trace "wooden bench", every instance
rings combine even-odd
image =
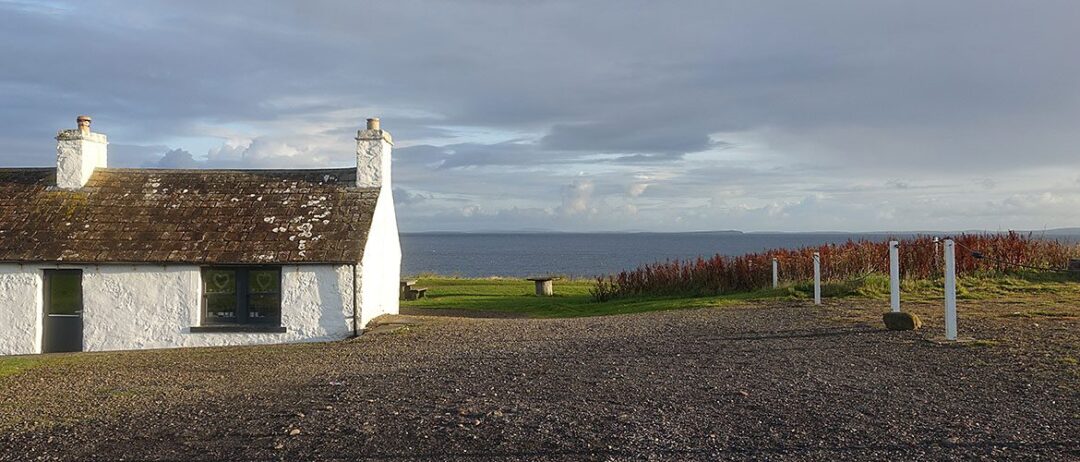
[[[411,288],[404,292],[404,300],[416,300],[420,298],[424,298],[426,293],[427,288]]]
[[[419,282],[416,280],[400,280],[400,298],[403,300],[415,300],[425,297],[427,288],[416,288],[415,285]]]
[[[539,277],[535,278],[528,278],[526,279],[535,283],[536,296],[553,296],[553,280],[558,278],[548,277]]]

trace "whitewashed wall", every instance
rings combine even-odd
[[[195,346],[213,346],[278,343],[343,339],[353,334],[353,276],[351,267],[343,265],[282,266],[282,325],[287,328],[285,333],[191,333],[188,328],[199,325],[201,316],[201,287],[200,268],[196,266],[124,265],[101,265],[97,266],[61,266],[83,270],[84,324],[84,351],[94,351]],[[56,265],[0,265],[0,355],[37,353],[41,351],[42,311],[42,270]]]
[[[41,311],[43,294],[40,270],[34,267],[12,264],[0,264],[0,355],[31,354],[40,352],[41,348],[40,332],[42,327]]]
[[[395,210],[391,188],[385,184],[381,189],[374,213],[372,223],[361,264],[360,317],[360,327],[365,326],[371,319],[384,314],[397,314],[399,310],[401,251]]]

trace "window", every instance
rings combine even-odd
[[[255,327],[235,330],[256,330],[260,327],[271,327],[280,326],[281,300],[281,272],[279,267],[207,267],[202,270],[203,288],[203,326],[216,326],[220,327],[239,326]],[[223,330],[196,329],[192,331],[229,331]]]

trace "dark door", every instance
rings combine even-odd
[[[82,270],[44,270],[44,323],[43,349],[44,353],[61,352],[73,352],[82,351],[82,336],[83,332],[82,315],[83,306],[82,289]]]

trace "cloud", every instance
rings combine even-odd
[[[985,189],[990,190],[995,189],[998,184],[994,179],[990,178],[981,178],[976,180],[976,183]]]
[[[639,182],[630,184],[627,190],[627,194],[631,197],[637,197],[643,194],[647,189],[650,185],[649,183]]]
[[[402,188],[394,187],[392,190],[396,205],[401,206],[409,206],[419,204],[430,198],[418,193],[412,193]]]
[[[621,117],[610,122],[567,125],[562,124],[553,126],[549,134],[542,138],[541,143],[544,148],[553,150],[582,151],[606,153],[681,155],[690,152],[702,151],[711,147],[712,143],[707,130],[699,126],[687,126],[682,123],[663,120],[655,121],[646,119]]]
[[[912,187],[910,183],[905,181],[893,179],[886,182],[886,186],[897,189],[908,189]]]
[[[1067,202],[1080,193],[1065,172],[1079,170],[1080,60],[1072,59],[1080,35],[1078,2],[1052,1],[1024,4],[970,0],[950,2],[684,2],[676,9],[641,0],[622,2],[445,3],[409,0],[368,4],[314,2],[299,10],[289,1],[225,2],[195,1],[158,3],[0,2],[0,39],[6,43],[0,75],[0,167],[53,165],[56,129],[72,127],[75,114],[93,114],[95,129],[110,135],[110,165],[215,168],[296,168],[349,166],[355,162],[353,137],[368,116],[379,116],[396,139],[394,177],[405,201],[424,200],[424,206],[401,211],[403,227],[434,228],[443,217],[458,228],[556,227],[560,229],[850,229],[970,227],[1051,223],[1078,225],[1058,204],[1039,199],[1046,192]],[[1012,198],[1033,204],[1021,214],[1006,204]],[[959,221],[949,210],[980,210]]]
[[[597,212],[592,203],[595,186],[591,180],[585,179],[579,179],[563,188],[562,203],[558,210],[560,214],[572,216],[594,213]]]
[[[185,169],[199,168],[202,163],[195,160],[190,152],[180,149],[173,149],[168,151],[158,160],[148,165],[153,167],[160,168]]]

